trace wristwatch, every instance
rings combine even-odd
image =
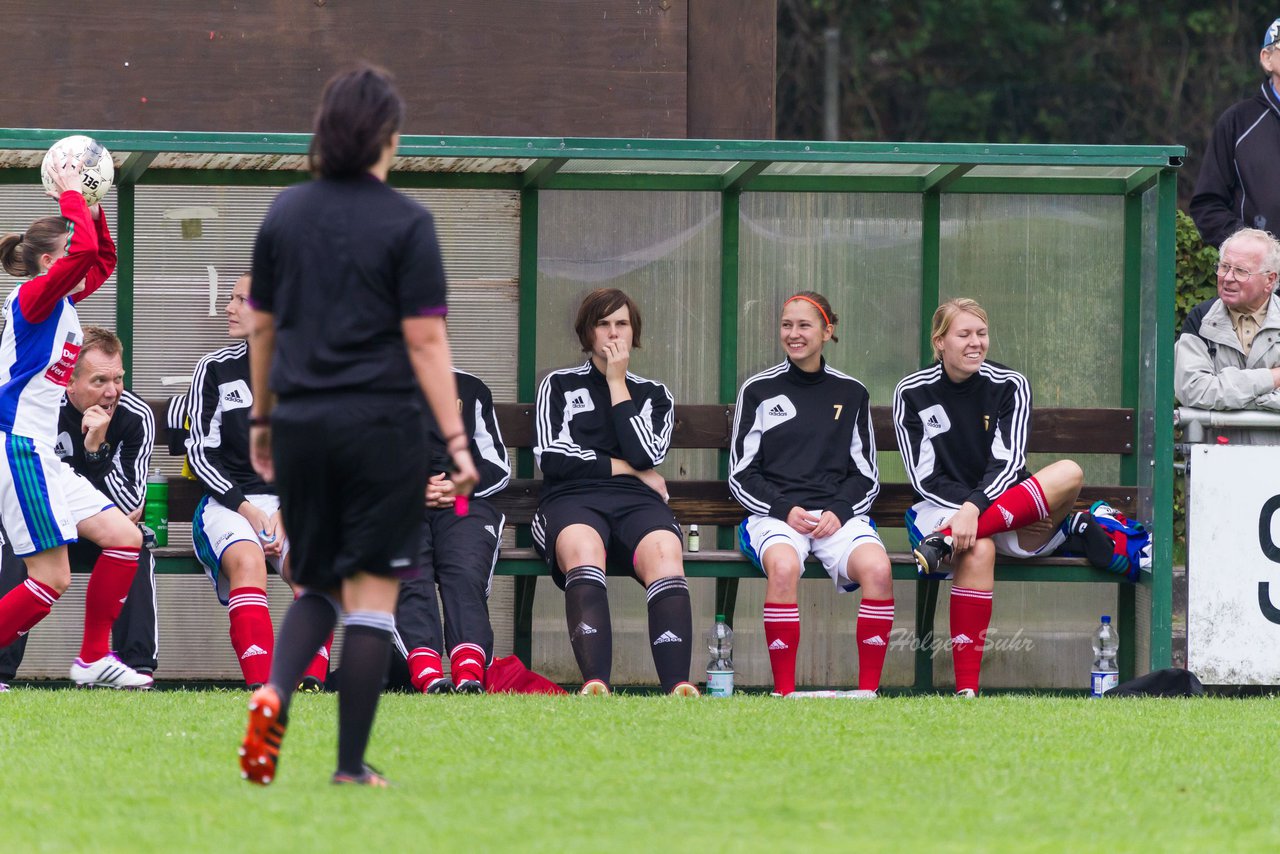
[[[111,443],[104,441],[96,451],[91,451],[86,448],[85,453],[86,461],[90,463],[98,463],[102,462],[108,458],[111,451]]]

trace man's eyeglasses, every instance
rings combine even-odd
[[[1247,279],[1259,274],[1270,272],[1266,270],[1250,271],[1240,267],[1225,263],[1219,263],[1216,268],[1219,276],[1224,276],[1234,273],[1236,279],[1241,280]]]

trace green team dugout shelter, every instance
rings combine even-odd
[[[635,372],[666,381],[679,403],[733,403],[741,380],[781,359],[776,332],[780,301],[798,289],[815,289],[829,296],[841,321],[828,360],[867,384],[874,405],[888,405],[897,380],[931,360],[928,325],[938,301],[955,296],[976,297],[991,313],[991,357],[1028,375],[1038,407],[1122,407],[1135,411],[1131,455],[1077,454],[1090,483],[1131,484],[1154,535],[1154,567],[1135,585],[1070,585],[1096,589],[1088,607],[1119,614],[1132,672],[1169,666],[1171,656],[1172,460],[1175,174],[1185,150],[1179,146],[1074,146],[405,136],[390,181],[435,210],[451,282],[451,331],[457,363],[488,381],[499,401],[532,401],[542,373],[582,359],[571,329],[573,308],[590,287],[617,286],[634,295],[644,311],[643,346],[632,359]],[[121,253],[113,288],[84,303],[82,318],[114,326],[126,344],[126,368],[134,391],[151,400],[181,392],[199,354],[226,343],[220,305],[236,274],[247,267],[255,227],[278,188],[305,179],[308,135],[86,131],[111,149],[117,169],[116,186],[106,201]],[[15,230],[53,207],[39,192],[39,164],[49,144],[74,130],[0,130],[0,230]],[[720,450],[674,451],[664,467],[668,479],[722,476],[727,460]],[[1050,591],[1010,620],[1051,618],[1064,598]],[[880,452],[881,480],[906,481],[897,452]],[[1089,624],[1076,617],[1075,658],[1087,645]],[[522,451],[515,473],[533,476],[532,455]],[[177,459],[162,459],[164,471],[176,473]]]

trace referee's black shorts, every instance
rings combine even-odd
[[[403,395],[339,394],[329,396],[311,395],[280,400],[272,416],[273,457],[285,528],[290,541],[292,580],[303,587],[319,590],[333,589],[358,572],[401,578],[416,571],[428,467],[425,420],[419,401]]]
[[[670,530],[679,538],[682,534],[673,514],[657,493],[638,482],[589,481],[566,491],[559,491],[541,501],[532,521],[532,530],[535,548],[546,561],[556,584],[563,589],[566,569],[557,565],[555,545],[557,537],[567,527],[577,524],[589,525],[597,532],[605,546],[607,561],[634,574],[634,554],[643,538],[655,530]]]

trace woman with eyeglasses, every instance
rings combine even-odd
[[[873,697],[878,689],[894,615],[891,564],[868,513],[880,487],[867,391],[861,382],[831,367],[822,355],[826,343],[835,342],[838,319],[826,297],[812,291],[801,291],[784,302],[778,329],[785,361],[748,379],[738,392],[728,484],[749,515],[739,527],[741,549],[767,577],[763,621],[776,695],[793,693],[800,626],[797,590],[805,559],[812,553],[822,564],[839,590],[864,589],[855,627],[860,696]]]
[[[977,696],[982,655],[991,616],[996,554],[1028,558],[1053,552],[1073,534],[1092,563],[1108,568],[1115,544],[1088,512],[1070,513],[1084,482],[1081,467],[1071,460],[1059,460],[1032,474],[1026,468],[1026,450],[1032,403],[1030,385],[1024,375],[986,359],[990,341],[987,314],[975,300],[960,298],[946,301],[935,311],[930,331],[935,363],[904,378],[894,391],[893,410],[898,443],[910,482],[921,499],[907,512],[908,534],[922,575],[954,579],[950,600],[950,623],[957,696]]]
[[[1258,409],[1280,411],[1280,315],[1280,301],[1274,294],[1280,262],[1280,241],[1267,232],[1246,227],[1235,232],[1222,244],[1217,272],[1217,296],[1197,305],[1187,316],[1175,349],[1174,385],[1176,398],[1186,407],[1215,410]],[[1225,428],[1217,431],[1234,444],[1274,444],[1275,432],[1244,428]]]

